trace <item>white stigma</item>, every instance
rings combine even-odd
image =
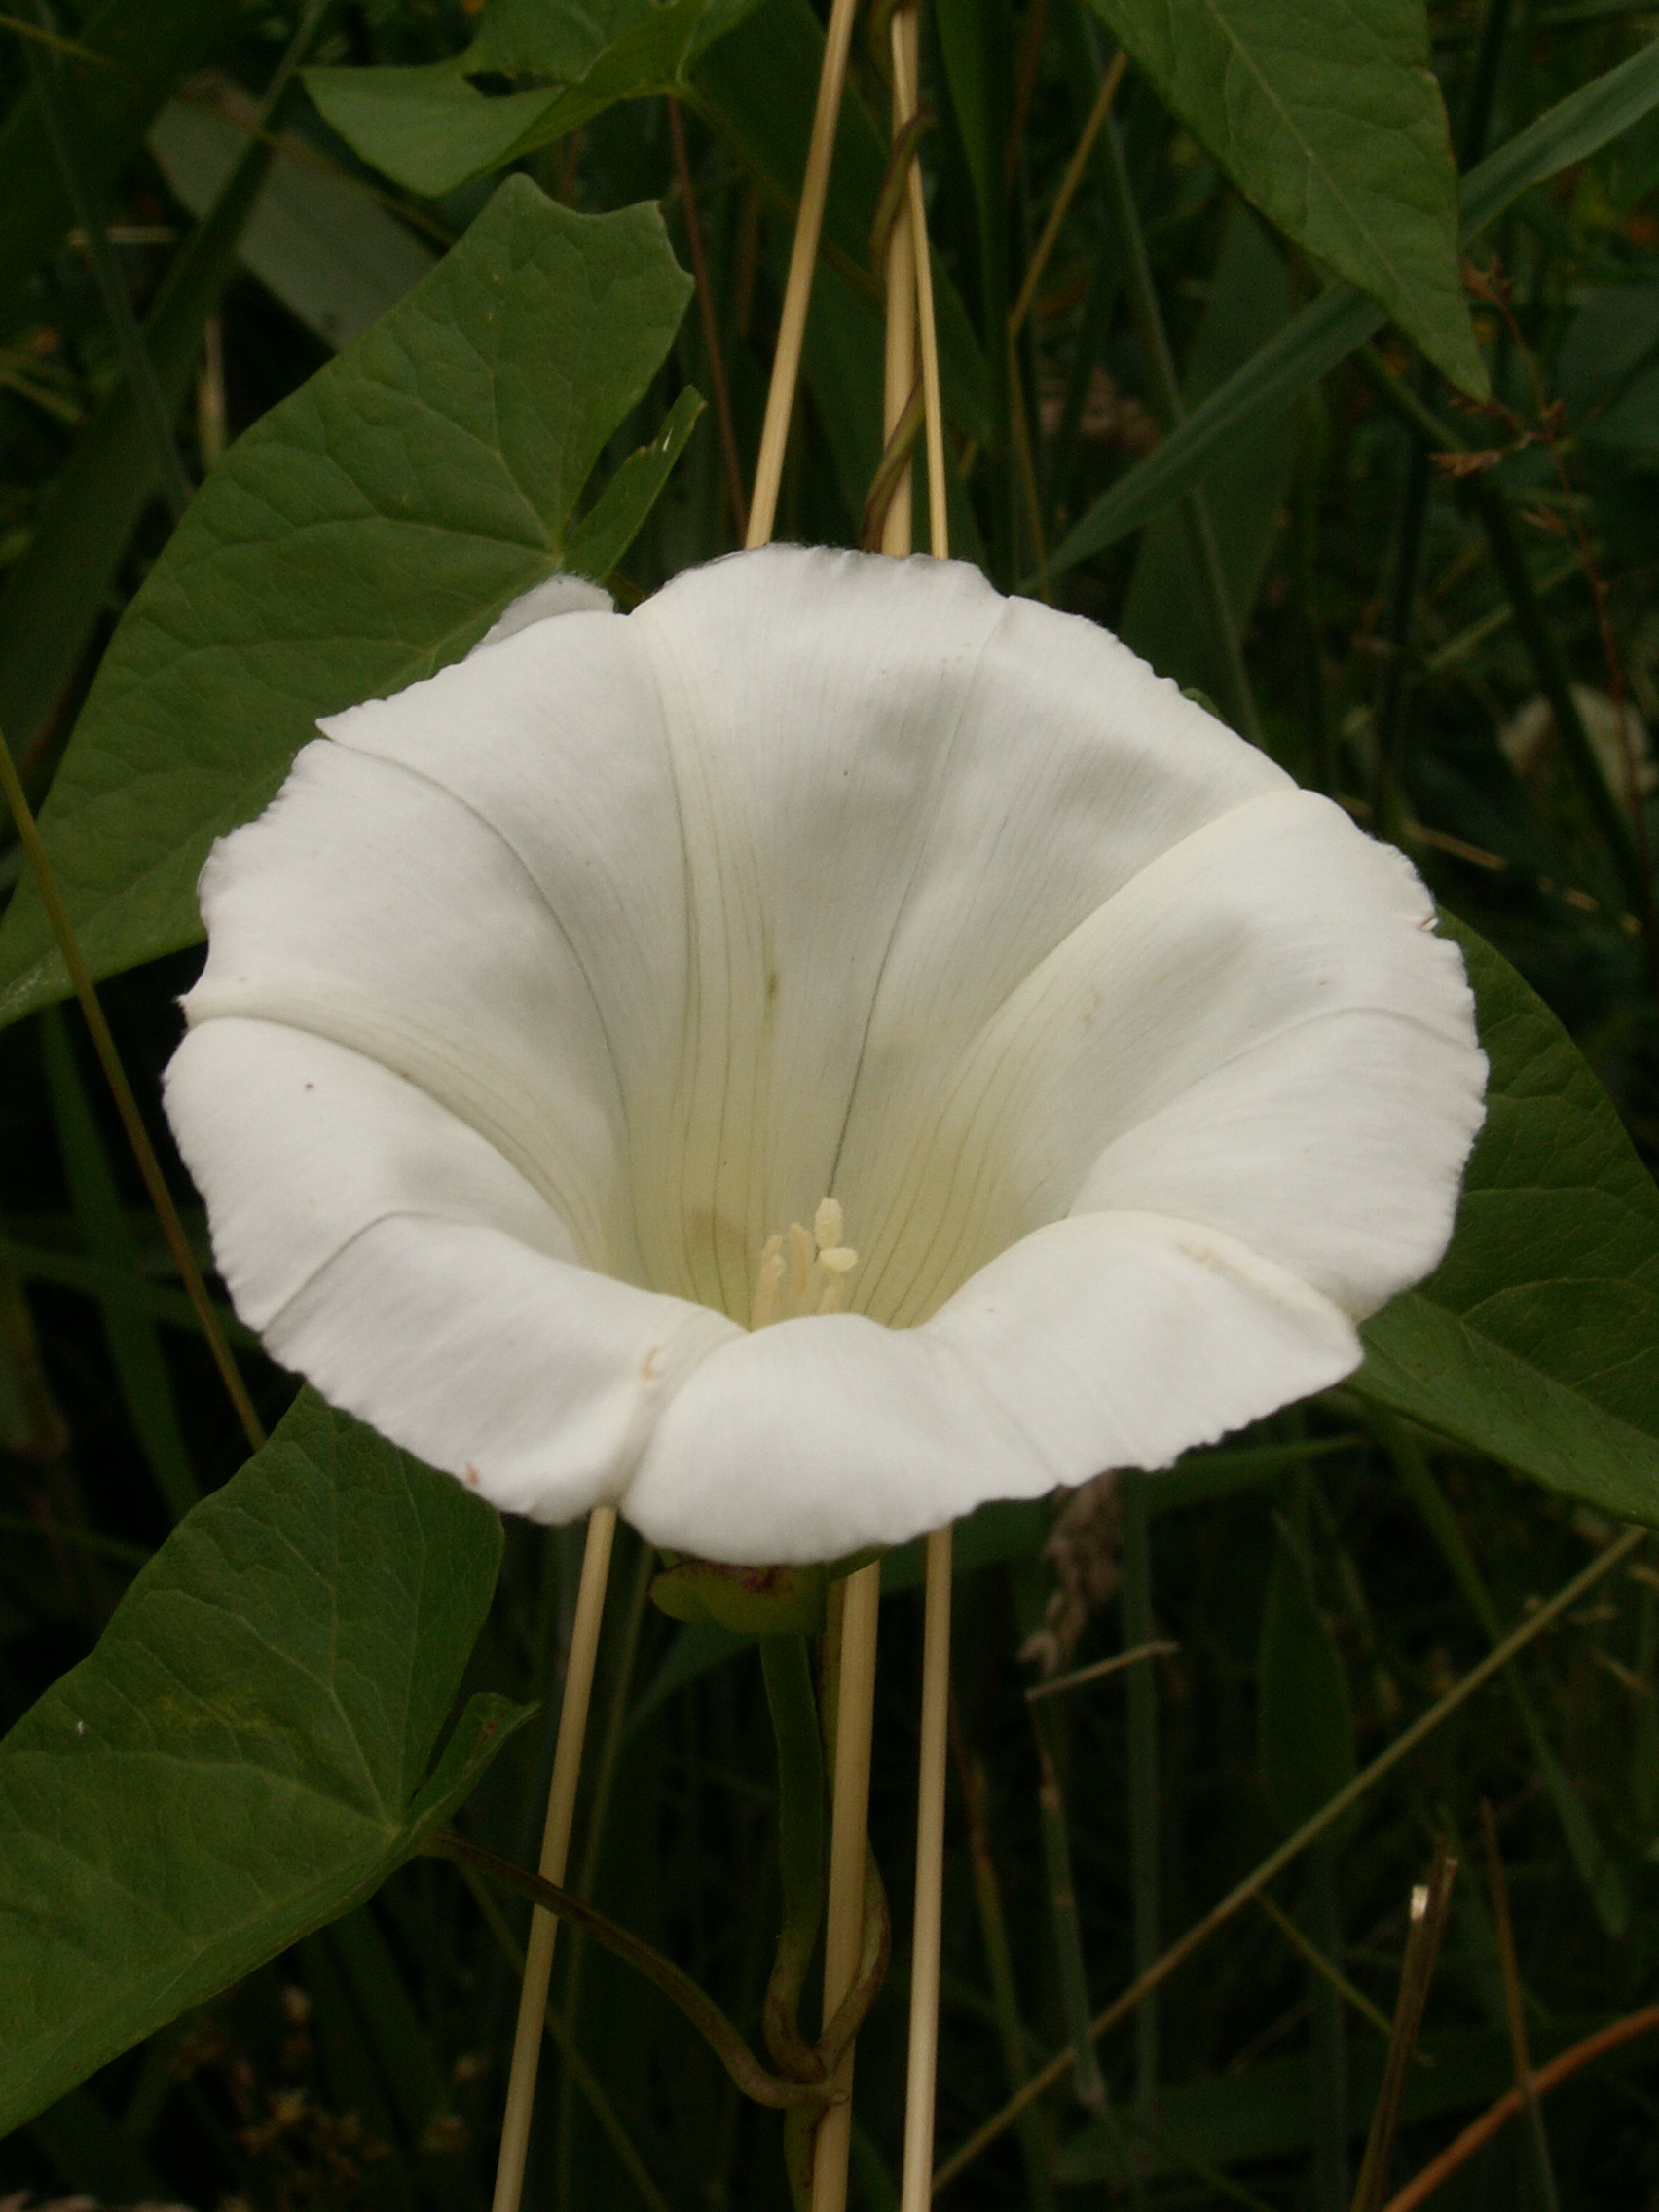
[[[842,1243],[843,1212],[838,1200],[826,1197],[817,1207],[811,1232],[793,1222],[786,1235],[773,1235],[762,1247],[752,1303],[751,1327],[756,1330],[777,1321],[838,1312],[846,1309],[851,1273],[858,1261],[858,1252]]]

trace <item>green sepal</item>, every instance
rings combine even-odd
[[[821,1634],[824,1628],[826,1592],[830,1570],[820,1565],[801,1567],[735,1567],[685,1558],[668,1567],[651,1584],[650,1597],[661,1611],[682,1622],[719,1626],[737,1633],[761,1637]]]

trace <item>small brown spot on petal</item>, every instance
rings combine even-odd
[[[466,1462],[463,1466],[463,1478],[469,1486],[476,1487],[480,1484],[481,1478],[477,1469],[472,1463]]]

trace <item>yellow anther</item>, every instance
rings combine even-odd
[[[843,1210],[839,1202],[827,1196],[819,1204],[814,1217],[814,1235],[816,1246],[821,1253],[827,1249],[840,1246],[843,1233]]]

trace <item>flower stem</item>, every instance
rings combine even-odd
[[[479,1866],[504,1885],[537,1900],[536,1913],[567,1920],[634,1968],[675,2005],[705,2039],[741,2091],[771,2110],[825,2102],[834,2093],[823,2083],[801,2083],[783,2080],[766,2072],[731,2022],[699,1984],[662,1953],[573,1894],[451,1830],[440,1830],[424,1845],[426,1854]]]
[[[539,1865],[540,1877],[557,1886],[565,1875],[616,1516],[612,1506],[596,1506],[589,1517]],[[537,1905],[532,1915],[493,2200],[493,2212],[519,2212],[558,1919]]]
[[[643,2162],[630,2132],[583,2058],[564,2020],[550,2004],[544,2024],[558,2046],[562,2060],[576,2081],[592,2112],[649,2212],[672,2212],[665,2198]],[[525,1957],[477,1864],[467,1857],[456,1856],[453,1860],[512,1974],[523,1977]]]
[[[872,1563],[845,1578],[835,1717],[833,1792],[825,1953],[825,2022],[828,2029],[858,1977],[866,1925],[866,1833],[880,1582],[880,1563]],[[854,2052],[849,2042],[830,2079],[843,2100],[827,2111],[814,2143],[812,2212],[845,2212],[850,2143],[850,2097]]]
[[[926,1548],[916,1859],[904,2134],[902,2174],[902,2212],[925,2212],[931,2200],[936,2104],[942,1915],[945,1772],[948,1742],[953,1530],[948,1527],[929,1533]],[[903,329],[912,361],[919,343],[928,468],[930,549],[934,559],[948,559],[949,539],[940,387],[931,259],[921,172],[912,142],[908,161],[906,217],[894,230],[906,229],[913,307],[903,299],[904,273],[891,246],[889,262],[887,407],[891,418],[896,383],[897,331]],[[913,2],[895,10],[889,24],[894,86],[892,128],[895,142],[912,131],[918,106],[919,56],[918,15]],[[908,551],[912,520],[908,472],[888,511],[884,549]]]
[[[790,421],[797,383],[813,275],[818,252],[831,159],[841,104],[857,0],[833,0],[805,167],[745,541],[752,548],[767,543],[772,535]]]
[[[945,1775],[948,1722],[953,1531],[949,1526],[927,1538],[917,1827],[915,1901],[912,1937],[908,2060],[901,2212],[925,2212],[931,2200],[941,1943]]]
[[[652,1577],[654,1555],[643,1542],[637,1546],[635,1571],[608,1684],[608,1709],[590,1788],[582,1858],[574,1888],[583,1900],[592,1898],[603,1851],[612,1785],[626,1726],[638,1644]],[[571,2195],[570,2169],[574,2140],[573,2120],[577,2084],[572,2070],[566,2066],[560,2084],[557,2125],[558,2162],[554,2203],[569,2204]],[[585,1935],[574,1927],[564,1965],[563,2013],[571,2036],[579,2035],[585,1958]]]
[[[1136,1666],[1127,1675],[1130,1854],[1134,1963],[1137,1975],[1145,1974],[1159,1956],[1160,1788],[1156,1671],[1150,1666]],[[1124,1470],[1120,1479],[1123,1520],[1123,1626],[1125,1648],[1141,1648],[1154,1641],[1148,1478],[1138,1470]],[[1137,2009],[1135,2112],[1142,2120],[1155,2120],[1159,2078],[1159,2009],[1155,1995]]]
[[[928,240],[923,184],[919,164],[912,153],[907,172],[908,217],[912,235],[928,472],[931,553],[938,559],[949,558],[949,540],[941,395],[931,256]],[[896,110],[913,122],[918,106],[915,10],[906,11],[911,28],[904,35],[897,14],[892,28]]]
[[[805,1640],[792,1635],[761,1638],[760,1652],[767,1701],[776,1746],[779,1791],[779,1850],[784,1917],[764,2003],[764,2034],[773,2062],[785,2073],[801,2080],[815,2079],[821,2070],[798,2029],[798,2000],[816,1944],[824,1904],[824,1756]]]
[[[913,202],[907,199],[890,229],[887,240],[884,403],[884,436],[890,440],[904,415],[917,382],[916,236],[913,226]],[[917,21],[914,5],[896,7],[889,22],[894,78],[891,133],[895,146],[904,139],[910,124],[916,78]],[[912,550],[912,472],[906,459],[888,498],[880,544],[883,553],[903,557]],[[910,173],[916,175],[911,145]]]

